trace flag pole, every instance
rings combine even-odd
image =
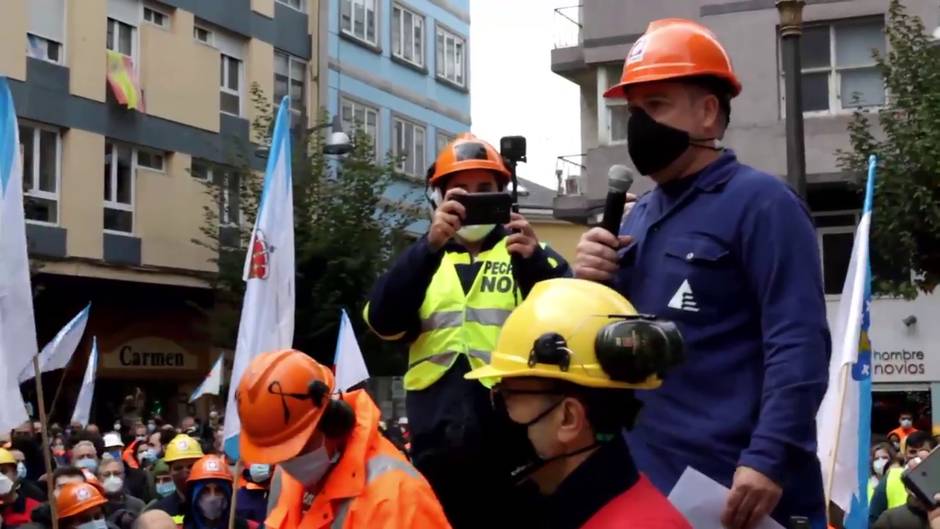
[[[48,411],[49,415],[51,416],[55,410],[56,404],[61,394],[62,389],[64,385],[65,379],[67,378],[68,366],[69,364],[67,363],[65,368],[63,368],[63,372],[61,377],[52,402]],[[69,361],[70,364],[71,357]]]
[[[228,529],[235,529],[236,512],[237,504],[237,495],[239,478],[242,472],[243,465],[241,459],[238,459],[235,464],[233,480],[233,489],[232,498],[230,504],[230,510],[228,524]]]
[[[829,459],[829,466],[824,495],[825,501],[827,508],[827,520],[828,518],[828,507],[834,482],[834,474],[841,436],[841,425],[843,416],[846,394],[846,388],[848,377],[848,372],[851,368],[851,365],[843,365],[841,370],[840,379],[840,399],[838,409],[836,435],[832,452]]]
[[[52,529],[58,529],[58,522],[55,502],[54,499],[54,482],[49,439],[49,425],[45,406],[41,374],[39,363],[39,355],[33,356],[33,364],[35,375],[35,382],[37,393],[37,402],[39,410],[40,420],[42,426],[41,435],[44,460],[46,471],[46,482],[52,521]]]

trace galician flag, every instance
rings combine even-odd
[[[17,382],[19,374],[31,364],[37,353],[37,346],[24,219],[22,169],[17,121],[13,99],[6,78],[0,76],[0,431],[8,431],[29,419]]]
[[[856,232],[849,266],[842,293],[837,319],[833,326],[833,350],[829,371],[829,386],[817,415],[818,452],[827,498],[839,506],[846,514],[845,529],[868,529],[868,490],[871,425],[871,344],[869,338],[871,291],[870,284],[869,239],[877,158],[873,155],[869,158],[869,169],[862,217]]]
[[[224,451],[233,459],[238,459],[238,436],[241,427],[234,398],[241,377],[251,360],[262,353],[291,347],[293,342],[295,301],[294,221],[293,210],[289,100],[285,95],[278,109],[256,220],[248,248],[243,276],[246,286],[228,395],[224,425]]]
[[[94,394],[95,380],[98,362],[98,356],[97,339],[93,336],[92,347],[80,390],[71,421],[80,423],[83,426],[87,426],[90,420],[91,408]]]
[[[68,364],[83,336],[88,319],[91,303],[90,303],[61,329],[57,334],[42,350],[39,354],[39,363],[41,372],[47,372],[65,368]],[[31,363],[23,369],[18,378],[20,384],[34,378],[34,369]]]
[[[342,309],[340,328],[338,336],[334,361],[336,373],[336,387],[341,391],[345,392],[359,383],[369,379],[369,374],[353,328],[347,312]]]
[[[214,364],[206,378],[196,389],[189,400],[190,404],[200,397],[207,394],[219,395],[221,386],[223,361],[224,355],[221,354]]]

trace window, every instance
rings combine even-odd
[[[425,59],[424,54],[424,17],[396,4],[393,8],[391,35],[392,35],[392,52],[394,56],[420,67],[424,66]]]
[[[296,10],[303,12],[304,10],[304,0],[277,0],[278,3],[288,6]]]
[[[143,19],[144,21],[163,28],[169,28],[169,15],[152,7],[144,6],[143,9]]]
[[[220,206],[220,226],[227,227],[238,226],[240,223],[240,216],[238,200],[239,194],[239,181],[237,173],[230,171],[224,171],[221,179]]]
[[[406,174],[417,177],[422,176],[426,170],[425,153],[425,128],[419,125],[399,118],[394,118],[393,136],[394,156],[403,158],[398,162],[397,170]]]
[[[208,163],[194,159],[191,163],[190,173],[193,178],[206,181],[211,181],[212,177],[212,170]]]
[[[352,137],[357,129],[363,129],[370,139],[373,145],[374,154],[378,152],[377,135],[378,109],[363,104],[346,98],[341,98],[341,121],[344,131]]]
[[[221,55],[220,76],[221,103],[220,107],[222,112],[240,117],[240,105],[241,101],[240,94],[240,61],[232,57],[223,54]]]
[[[291,110],[295,116],[302,116],[305,112],[305,85],[306,63],[285,53],[275,52],[274,63],[275,72],[274,81],[274,94],[275,104],[279,104],[284,96],[289,96]]]
[[[60,63],[61,51],[61,44],[52,40],[27,33],[27,52],[30,57],[47,61],[54,63]]]
[[[820,255],[822,260],[824,287],[825,294],[836,295],[841,294],[850,261],[856,228],[859,220],[858,211],[833,211],[831,212],[814,213],[814,218],[817,228],[817,236]]]
[[[885,88],[881,74],[872,55],[872,49],[885,53],[884,22],[882,18],[873,19],[868,18],[822,25],[806,26],[803,30],[801,50],[802,72],[802,106],[804,112],[835,112],[856,107],[884,105],[885,100]]]
[[[128,24],[109,18],[107,28],[107,39],[106,43],[109,50],[116,51],[124,55],[134,57],[134,27]]]
[[[345,34],[365,42],[374,46],[378,46],[378,40],[376,26],[376,0],[341,0],[341,11],[340,15],[341,23],[341,31]]]
[[[451,82],[461,87],[465,87],[465,39],[462,38],[439,26],[436,33],[437,77]]]
[[[198,26],[194,26],[193,35],[194,39],[205,44],[212,46],[214,42],[214,36],[212,31],[203,27]]]
[[[599,96],[602,103],[601,109],[603,113],[603,127],[606,131],[606,144],[626,143],[627,139],[627,125],[629,118],[629,112],[626,99],[602,98],[603,92],[620,82],[622,70],[622,64],[616,63],[602,66],[598,70],[598,86],[603,88]]]
[[[440,131],[438,131],[436,135],[436,153],[439,155],[449,143],[453,142],[456,138],[456,136]]]
[[[138,149],[137,154],[137,166],[161,172],[165,171],[164,164],[165,158],[163,153],[148,150]]]
[[[22,150],[23,184],[25,216],[27,220],[53,224],[58,224],[58,194],[60,167],[61,143],[58,131],[51,129],[21,125],[18,130]]]
[[[104,185],[104,230],[128,233],[133,233],[134,192],[133,149],[129,146],[107,142],[105,150]]]

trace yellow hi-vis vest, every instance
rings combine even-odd
[[[895,467],[889,469],[885,478],[887,480],[886,485],[886,490],[887,508],[889,509],[901,506],[907,504],[908,493],[901,479],[904,469],[899,467]]]
[[[488,363],[503,323],[521,300],[521,293],[517,290],[511,267],[511,259],[504,238],[491,248],[478,254],[475,260],[482,263],[468,294],[464,291],[455,265],[473,263],[468,252],[446,252],[430,283],[419,311],[421,325],[420,334],[411,345],[409,352],[409,368],[404,379],[404,389],[412,391],[425,389],[442,377],[461,355],[466,355],[472,368],[478,368]],[[483,380],[484,385],[492,386],[493,380]]]

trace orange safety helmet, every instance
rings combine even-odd
[[[221,479],[229,482],[233,482],[233,478],[224,459],[220,456],[216,455],[206,455],[195,462],[190,471],[187,483],[198,481],[213,479]]]
[[[735,97],[741,92],[742,86],[733,70],[731,59],[714,34],[708,28],[694,21],[678,18],[668,18],[651,22],[645,34],[638,39],[631,48],[625,61],[620,83],[607,90],[603,96],[610,98],[624,98],[626,86],[643,83],[693,77],[714,77],[728,84],[730,97]]]
[[[503,185],[508,184],[511,178],[511,174],[501,155],[493,146],[470,133],[464,133],[457,136],[455,140],[442,149],[434,165],[434,172],[430,175],[427,183],[431,187],[438,186],[444,177],[461,171],[475,169],[494,171]]]
[[[96,487],[88,483],[70,483],[63,486],[55,500],[58,519],[61,519],[77,515],[89,510],[107,503],[107,499],[103,495]]]
[[[327,397],[332,393],[335,386],[334,376],[330,370],[302,352],[290,349],[261,354],[252,361],[244,372],[236,392],[237,410],[241,422],[240,449],[242,459],[254,462],[270,464],[283,462],[298,455],[310,440],[327,407],[327,403],[317,401],[312,394],[316,386],[324,386]]]
[[[84,468],[81,469],[86,483],[93,485],[96,488],[104,494],[104,489],[101,483],[98,479],[96,475],[92,472]]]

